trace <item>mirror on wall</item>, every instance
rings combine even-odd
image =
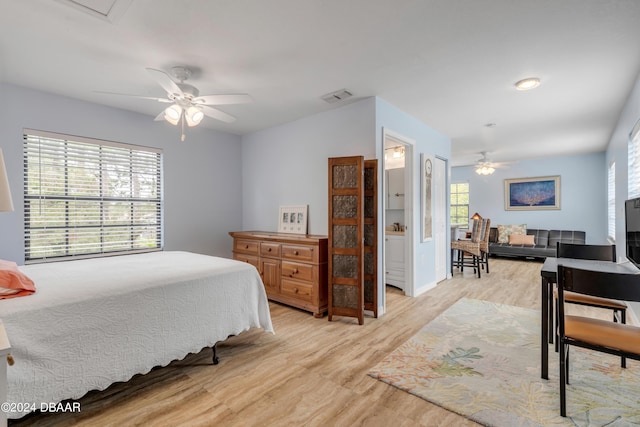
[[[385,170],[387,182],[386,209],[404,209],[405,200],[404,177],[405,172],[404,167],[400,168]]]

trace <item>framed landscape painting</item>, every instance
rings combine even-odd
[[[505,210],[545,210],[560,209],[560,176],[549,176],[545,177],[540,177],[513,179],[504,179],[505,187]]]

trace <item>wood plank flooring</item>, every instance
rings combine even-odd
[[[395,288],[387,287],[387,314],[377,319],[366,317],[363,327],[354,318],[317,319],[308,313],[274,303],[270,305],[276,335],[257,330],[247,331],[218,345],[220,365],[211,365],[211,350],[207,349],[144,375],[138,375],[126,383],[118,383],[101,392],[91,392],[81,399],[81,413],[34,414],[9,423],[15,426],[179,426],[395,426],[472,426],[476,423],[367,376],[369,369],[461,297],[474,298],[530,308],[540,308],[540,261],[490,259],[491,272],[478,279],[470,272],[460,273],[455,270],[453,279],[444,281],[428,292],[416,298],[408,298]]]

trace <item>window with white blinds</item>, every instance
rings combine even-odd
[[[162,187],[162,151],[158,149],[31,130],[24,130],[24,193],[25,261],[38,262],[61,259],[160,250],[163,244]]]
[[[615,228],[616,217],[615,213],[616,209],[615,202],[615,162],[611,162],[608,171],[608,236],[611,241],[615,241]]]
[[[629,135],[628,152],[628,198],[640,197],[640,120],[638,120]]]

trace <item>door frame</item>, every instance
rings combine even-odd
[[[380,315],[386,311],[385,275],[384,271],[385,261],[385,238],[386,210],[384,206],[384,192],[386,187],[384,151],[388,140],[393,140],[395,144],[402,144],[405,148],[405,190],[404,221],[407,228],[405,232],[405,282],[404,291],[407,296],[415,296],[415,281],[414,258],[415,230],[420,228],[415,223],[414,206],[414,175],[413,171],[415,167],[415,140],[407,137],[386,127],[382,127],[382,139],[381,155],[382,160],[379,175],[383,184],[379,186],[379,197],[380,225],[378,238],[380,259],[382,260],[379,266],[379,295]]]
[[[435,283],[448,279],[450,270],[448,261],[450,256],[450,234],[448,225],[449,223],[449,191],[448,160],[439,156],[435,156],[434,170],[441,167],[443,168],[441,176],[434,174],[435,195],[434,196],[435,203],[434,216],[434,225],[437,229],[434,233],[434,237],[436,257],[435,273]],[[444,229],[439,232],[443,234],[439,240],[436,235],[438,233],[437,226],[444,223]],[[442,254],[444,256],[443,265],[440,264]],[[438,195],[443,196],[438,199]]]

